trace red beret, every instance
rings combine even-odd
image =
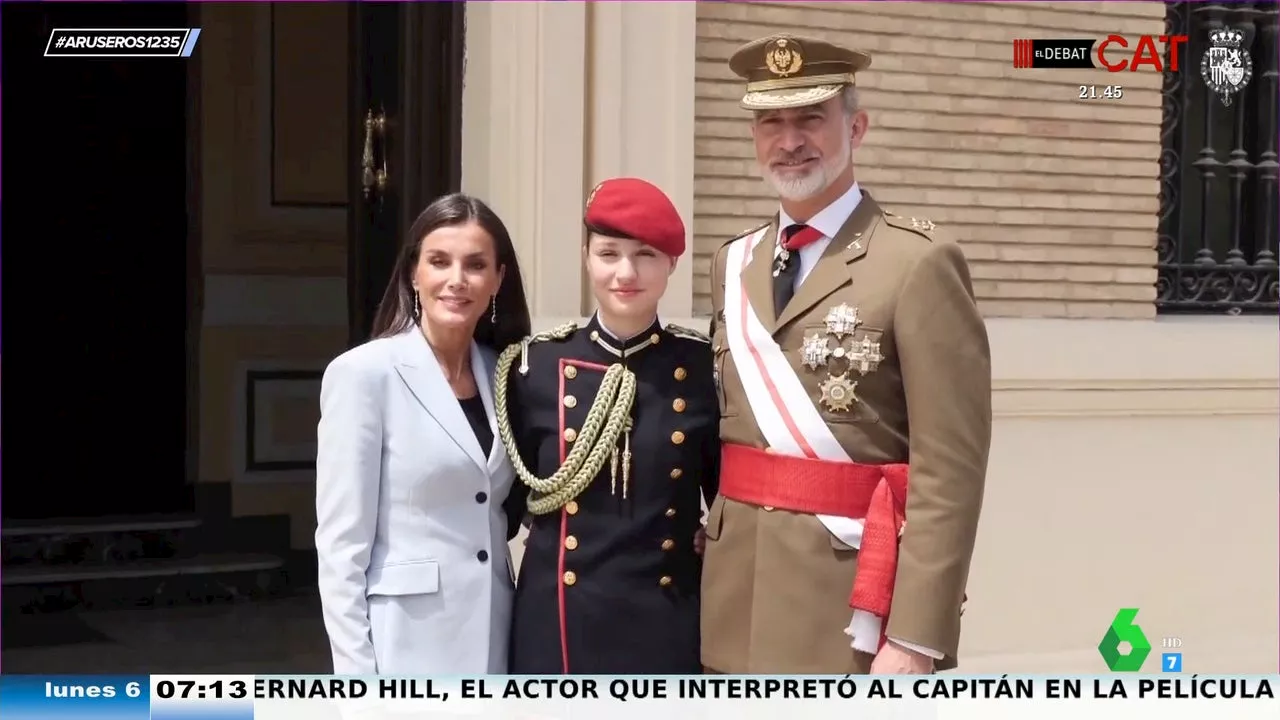
[[[685,227],[673,203],[659,188],[648,182],[637,178],[614,178],[601,183],[593,190],[586,203],[584,222],[588,230],[602,235],[638,240],[672,257],[679,257],[684,253],[686,245]]]

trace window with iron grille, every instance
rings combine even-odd
[[[1280,224],[1277,150],[1278,118],[1277,30],[1280,8],[1274,0],[1226,5],[1197,2],[1166,2],[1166,35],[1188,35],[1189,41],[1179,48],[1181,71],[1165,73],[1163,110],[1157,304],[1158,312],[1213,314],[1276,313],[1280,299],[1280,267],[1276,264]],[[1201,62],[1211,45],[1210,35],[1226,26],[1243,33],[1242,49],[1251,58],[1252,76],[1240,91],[1226,98],[1210,90],[1201,74]]]

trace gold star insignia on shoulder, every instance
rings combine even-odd
[[[938,226],[934,221],[925,218],[909,217],[894,214],[886,211],[885,218],[887,224],[897,228],[914,232],[931,240],[933,239],[929,233],[933,232]]]

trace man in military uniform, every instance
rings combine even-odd
[[[720,494],[708,514],[702,621],[704,667],[723,673],[924,673],[955,666],[966,585],[982,499],[991,432],[990,348],[961,249],[938,235],[932,221],[889,214],[855,181],[852,155],[867,133],[868,115],[859,109],[854,77],[870,65],[871,56],[810,38],[777,34],[746,44],[731,57],[730,67],[747,82],[742,107],[753,112],[752,131],[760,170],[781,199],[773,220],[721,246],[712,263],[713,339],[721,413],[722,460]]]
[[[623,177],[601,183],[587,201],[585,262],[599,309],[585,325],[570,324],[526,340],[501,356],[495,386],[506,389],[498,399],[499,429],[526,494],[532,521],[517,585],[512,636],[511,673],[518,674],[686,674],[700,672],[699,590],[702,561],[694,542],[701,525],[702,503],[715,497],[719,452],[717,399],[714,390],[709,337],[659,321],[656,307],[685,244],[685,228],[669,199],[651,183]]]

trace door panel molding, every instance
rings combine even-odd
[[[298,243],[341,247],[345,240],[343,228],[347,208],[322,205],[276,205],[273,196],[274,166],[272,134],[274,121],[273,73],[270,66],[273,61],[273,4],[245,6],[252,14],[253,39],[251,68],[264,66],[265,72],[252,72],[251,83],[252,122],[250,127],[238,127],[237,143],[251,148],[251,152],[241,156],[249,159],[251,164],[237,175],[236,181],[240,203],[239,211],[249,221],[240,225],[237,239],[244,244],[271,243]]]

